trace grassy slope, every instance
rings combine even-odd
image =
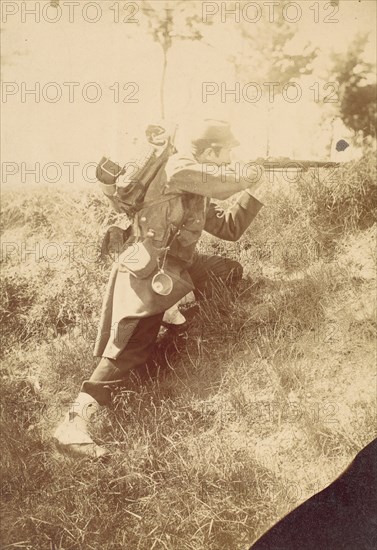
[[[61,413],[76,394],[80,382],[94,368],[91,352],[108,267],[94,262],[99,228],[107,213],[95,195],[52,190],[6,194],[3,220],[3,243],[10,251],[2,269],[3,375],[3,501],[2,542],[10,548],[77,550],[178,550],[247,549],[251,542],[276,520],[336,477],[358,451],[375,436],[375,231],[373,205],[375,194],[375,164],[370,157],[337,173],[335,181],[327,182],[325,174],[290,185],[271,187],[268,206],[238,243],[223,243],[204,236],[200,249],[242,259],[247,276],[237,289],[218,287],[213,298],[201,303],[186,337],[163,338],[148,371],[131,375],[127,391],[118,397],[111,410],[104,411],[92,426],[96,436],[114,450],[111,462],[104,465],[83,461],[73,462],[56,454],[49,437]],[[34,246],[46,259],[26,255],[22,242],[28,250]],[[68,254],[67,242],[76,242],[74,258]]]

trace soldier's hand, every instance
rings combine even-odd
[[[246,178],[250,183],[246,190],[251,195],[258,199],[262,196],[263,192],[262,189],[267,180],[266,181],[265,171],[262,166],[258,165],[257,168],[255,165],[250,167],[250,170]]]

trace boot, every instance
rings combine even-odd
[[[173,325],[177,326],[186,324],[186,319],[179,310],[178,307],[178,303],[172,306],[172,307],[165,311],[162,322],[165,326]]]
[[[196,300],[194,292],[191,291],[183,297],[178,303],[180,305],[187,305],[187,304],[195,302]]]
[[[88,394],[81,391],[76,400],[66,414],[62,422],[57,428],[53,434],[53,438],[59,449],[73,455],[100,459],[104,458],[110,454],[108,450],[94,443],[88,431],[90,419],[93,415],[100,407],[97,401]]]
[[[186,324],[186,319],[179,309],[179,305],[187,305],[187,304],[195,301],[195,297],[193,292],[190,292],[181,299],[175,304],[167,310],[165,311],[162,322],[166,326],[173,325],[178,326]]]

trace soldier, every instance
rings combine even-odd
[[[135,254],[136,266],[144,265],[145,256],[153,256],[153,250],[165,250],[164,254],[157,258],[157,267],[153,265],[150,274],[141,278],[122,268],[121,256],[113,265],[103,303],[94,355],[101,358],[91,377],[83,383],[76,401],[54,433],[54,438],[60,449],[76,454],[96,458],[104,457],[109,452],[95,443],[87,431],[91,415],[101,406],[109,404],[113,390],[120,386],[128,371],[146,363],[153,349],[165,311],[193,290],[197,293],[204,293],[212,277],[234,281],[242,277],[242,267],[238,262],[222,257],[197,254],[195,248],[203,230],[221,239],[232,241],[238,240],[263,206],[255,195],[264,177],[242,177],[228,167],[231,161],[231,150],[240,143],[234,138],[228,123],[222,121],[206,120],[191,139],[191,151],[187,156],[173,155],[155,184],[151,184],[147,192],[145,206],[137,215],[127,242]],[[225,211],[210,199],[225,199],[243,190],[235,205]]]

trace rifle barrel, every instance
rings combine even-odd
[[[330,168],[339,167],[341,163],[330,161],[303,160],[299,160],[287,158],[281,159],[258,159],[254,162],[264,167],[263,168],[268,171],[279,171],[291,169],[295,169],[305,171],[309,170],[311,168]]]

